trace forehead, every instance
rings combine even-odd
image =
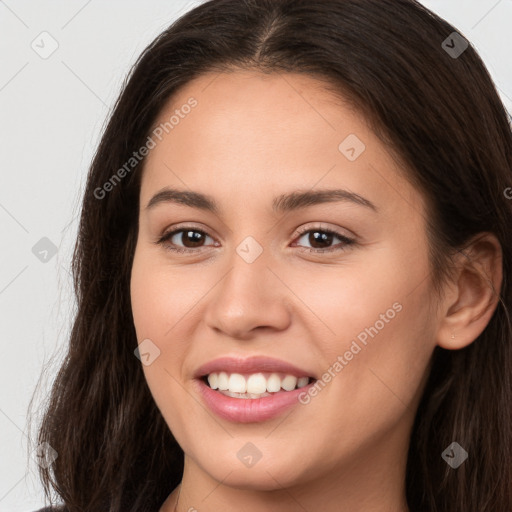
[[[381,202],[379,197],[387,195],[396,202],[404,201],[422,202],[417,192],[400,176],[397,163],[384,145],[372,131],[363,116],[341,97],[327,90],[324,83],[309,76],[291,73],[264,74],[252,71],[238,71],[226,73],[206,73],[188,83],[170,99],[157,118],[152,131],[160,127],[160,137],[146,159],[141,194],[141,203],[160,188],[170,185],[183,189],[192,188],[207,194],[215,192],[227,200],[245,194],[245,205],[272,192],[272,198],[291,189],[344,188],[356,192],[360,191],[375,204]]]

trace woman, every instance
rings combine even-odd
[[[512,508],[511,327],[508,313],[511,305],[512,207],[512,138],[507,116],[485,67],[470,44],[454,28],[413,0],[246,0],[209,0],[184,15],[144,50],[125,85],[105,131],[88,176],[73,266],[78,304],[66,360],[56,380],[38,438],[59,455],[39,470],[49,499],[52,487],[68,511],[323,511],[463,512],[504,511]]]

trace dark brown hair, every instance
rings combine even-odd
[[[437,287],[449,276],[450,256],[482,231],[494,233],[502,245],[504,274],[498,307],[482,335],[463,350],[434,349],[431,372],[417,413],[410,443],[406,479],[407,499],[411,512],[504,512],[512,510],[512,332],[508,313],[511,305],[512,203],[503,192],[512,185],[512,135],[507,115],[485,66],[471,45],[456,59],[441,45],[456,29],[413,0],[211,0],[186,13],[153,41],[134,64],[108,122],[88,174],[73,262],[77,307],[66,357],[53,385],[38,434],[37,444],[47,442],[59,455],[50,467],[39,469],[47,498],[52,501],[51,488],[71,512],[154,512],[181,480],[184,455],[154,402],[134,350],[137,344],[130,303],[130,272],[137,237],[141,163],[100,200],[95,194],[146,140],[159,113],[180,87],[207,71],[254,69],[264,72],[300,72],[320,79],[362,111],[380,138],[404,164],[409,181],[419,189],[428,202],[428,229],[433,282]],[[440,455],[455,440],[469,453],[469,459],[455,471]]]

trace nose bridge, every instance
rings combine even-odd
[[[239,307],[254,306],[271,301],[270,294],[276,292],[276,287],[269,284],[269,279],[275,278],[267,267],[272,263],[269,261],[270,251],[261,244],[252,236],[247,236],[236,246],[228,262],[230,270],[221,284],[224,293],[220,300],[226,299],[234,304],[239,304]]]
[[[286,289],[269,269],[272,265],[270,261],[270,250],[258,242],[255,237],[247,236],[235,248],[227,263],[229,267],[224,276],[218,284],[217,291],[212,297],[207,306],[206,320],[210,327],[219,329],[232,336],[242,336],[256,327],[274,327],[280,329],[284,327],[288,320],[288,313],[285,303]]]

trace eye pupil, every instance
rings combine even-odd
[[[186,237],[190,237],[192,239],[191,244],[192,242],[192,247],[194,247],[200,244],[202,240],[201,239],[203,238],[203,234],[197,231],[194,231],[191,230],[187,231],[183,231],[182,234],[182,241],[185,245]]]
[[[333,234],[324,232],[316,231],[311,231],[310,234],[309,241],[312,245],[320,241],[321,245],[323,242],[323,244],[327,243],[328,244],[332,243]]]

